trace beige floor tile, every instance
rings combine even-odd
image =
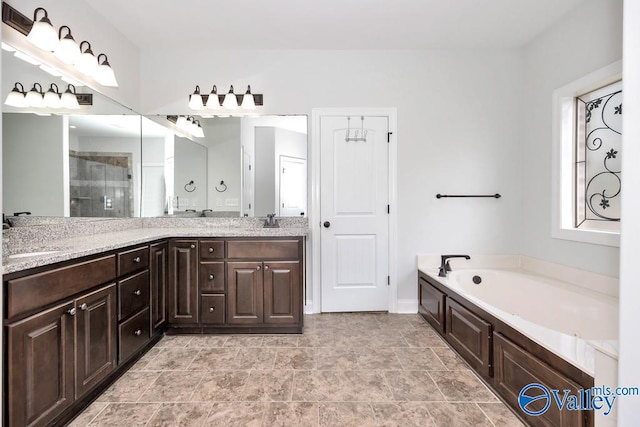
[[[393,369],[397,370],[403,368],[393,349],[389,348],[358,348],[353,350],[355,351],[358,369],[371,370],[388,370]]]
[[[88,425],[93,419],[97,417],[100,412],[107,407],[108,403],[106,402],[94,402],[74,419],[67,427],[84,427]]]
[[[199,427],[204,426],[211,407],[211,403],[163,403],[146,425],[146,427]]]
[[[431,379],[427,371],[385,371],[384,374],[385,379],[393,395],[393,399],[397,401],[441,401],[446,399],[436,385]]]
[[[493,427],[492,423],[475,403],[456,403],[434,402],[426,402],[424,405],[428,410],[436,427],[467,427],[471,426],[478,427]]]
[[[211,408],[205,426],[243,427],[260,427],[263,425],[264,411],[264,404],[257,402],[215,402]]]
[[[187,370],[190,365],[198,354],[197,350],[185,348],[162,348],[159,354],[149,361],[146,367],[147,370]]]
[[[126,373],[97,398],[97,402],[136,402],[149,387],[154,383],[161,373],[160,371],[130,371]]]
[[[525,426],[513,413],[506,405],[501,402],[494,403],[476,403],[485,414],[491,420],[495,427],[523,427]]]
[[[191,372],[169,371],[167,372],[162,372],[156,380],[137,401],[140,402],[182,402],[189,401],[195,390],[204,376],[205,372]]]
[[[193,401],[237,401],[241,400],[242,393],[246,381],[249,375],[249,371],[218,371],[206,373],[200,382],[191,399]]]
[[[319,426],[362,427],[376,427],[376,422],[374,414],[370,403],[343,402],[321,402],[319,405]]]
[[[273,369],[274,367],[277,350],[276,348],[240,348],[236,359],[228,364],[234,369],[246,370],[261,369]]]
[[[188,347],[189,343],[193,340],[196,335],[166,335],[156,344],[155,348],[184,348]]]
[[[293,401],[392,401],[391,393],[385,382],[382,371],[370,371],[360,370],[344,371],[319,370],[315,371],[295,371],[293,395]]]
[[[159,408],[161,404],[135,403],[110,403],[107,407],[102,410],[99,414],[88,426],[113,427],[120,427],[124,426],[131,427],[145,426]]]
[[[280,348],[277,350],[274,368],[276,369],[295,370],[303,369],[304,370],[311,370],[316,369],[316,348]]]
[[[263,337],[262,344],[260,344],[264,347],[298,347],[298,335],[288,335],[284,336],[267,336]]]
[[[401,331],[402,335],[410,347],[418,347],[422,348],[429,347],[448,347],[444,340],[434,331],[430,329],[425,330],[421,330]]]
[[[469,366],[458,356],[456,355],[454,351],[449,348],[441,347],[430,348],[444,364],[448,370],[470,370]]]
[[[373,402],[372,406],[378,426],[383,427],[434,427],[435,425],[432,420],[428,411],[423,402],[377,403]]]
[[[494,394],[481,382],[473,372],[469,371],[430,371],[429,374],[448,401],[472,401],[485,402],[498,401]]]
[[[447,368],[431,349],[432,348],[396,348],[394,350],[401,364],[401,369],[410,370],[447,370]]]
[[[265,410],[263,426],[289,426],[293,427],[308,426],[315,426],[318,422],[318,404],[309,402],[272,402],[265,405],[264,412]]]
[[[210,348],[223,347],[228,337],[229,336],[223,335],[200,335],[198,336],[194,336],[192,340],[188,342],[187,347],[190,348]]]
[[[197,371],[205,371],[224,370],[235,369],[235,363],[240,349],[236,348],[201,348],[198,352],[192,363],[189,365],[188,370]]]
[[[317,349],[317,369],[332,370],[352,370],[358,368],[358,364],[356,352],[357,349],[347,348],[332,348],[328,347],[326,348],[322,347]]]
[[[262,344],[263,336],[243,335],[239,336],[235,335],[232,335],[227,337],[226,341],[224,343],[224,347],[237,347],[241,348],[256,347],[260,347]]]
[[[267,402],[276,401],[291,401],[292,391],[292,387],[294,371],[280,370],[253,370],[250,374],[246,381],[242,396],[242,400],[249,401],[263,401]]]

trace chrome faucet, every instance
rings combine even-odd
[[[455,258],[464,258],[468,260],[470,260],[471,259],[469,255],[441,255],[441,264],[439,268],[439,271],[438,276],[441,277],[446,277],[448,272],[452,271],[448,259]]]

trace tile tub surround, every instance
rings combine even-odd
[[[280,228],[262,228],[263,218],[134,218],[128,219],[69,222],[27,227],[16,227],[3,231],[3,263],[2,274],[6,274],[95,254],[161,239],[187,237],[270,237],[305,236],[309,233],[307,218],[280,218],[281,224]],[[58,251],[54,253],[26,258],[10,259],[8,255],[42,251]]]
[[[96,425],[272,426],[277,425],[304,426],[469,426],[524,426],[517,418],[474,374],[417,314],[350,313],[305,315],[305,334],[280,336],[225,336],[217,335],[201,336],[181,335],[165,337],[69,425],[74,427]]]

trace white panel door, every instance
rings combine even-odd
[[[324,116],[320,118],[321,162],[321,266],[322,312],[363,311],[388,311],[389,237],[389,222],[388,207],[389,199],[388,142],[389,117],[358,117],[351,116],[349,138],[347,138],[348,117]],[[361,139],[366,132],[366,141]]]
[[[307,163],[305,159],[281,155],[279,159],[279,189],[277,196],[278,216],[304,216],[307,210]]]

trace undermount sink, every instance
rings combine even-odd
[[[10,255],[7,257],[10,259],[16,259],[23,258],[40,256],[52,254],[59,252],[61,252],[57,250],[54,250],[50,251],[45,251],[31,252],[21,253]]]

